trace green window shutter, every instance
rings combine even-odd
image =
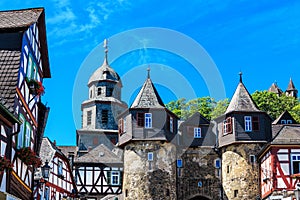
[[[107,171],[107,185],[110,185],[111,183],[111,171]]]

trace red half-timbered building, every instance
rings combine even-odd
[[[44,78],[51,78],[48,57],[48,53],[45,24],[45,14],[43,8],[33,8],[29,9],[8,11],[0,11],[0,95],[6,102],[5,106],[12,108],[10,111],[21,123],[18,130],[14,125],[12,131],[13,136],[10,139],[10,150],[9,151],[10,159],[13,164],[13,169],[7,176],[7,185],[6,192],[16,197],[12,198],[26,200],[32,199],[33,179],[34,166],[31,161],[26,161],[26,157],[23,150],[27,149],[32,155],[36,155],[38,151],[41,137],[42,137],[49,110],[41,101],[41,96],[44,92],[44,88],[42,84]]]
[[[283,199],[290,200],[294,199],[294,191],[297,187],[297,184],[300,183],[298,176],[300,172],[300,125],[292,124],[286,125],[282,125],[278,124],[272,126],[274,139],[263,149],[263,150],[259,158],[260,162],[260,177],[261,195],[262,199]]]
[[[62,198],[69,199],[77,197],[77,190],[73,175],[71,166],[69,160],[56,146],[57,145],[53,143],[47,138],[43,138],[40,151],[40,156],[42,160],[43,164],[49,163],[50,171],[48,180],[43,180],[41,173],[37,173],[35,177],[34,199],[40,200],[41,199],[49,200],[64,199]]]

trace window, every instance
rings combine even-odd
[[[26,123],[25,138],[25,145],[24,143],[25,147],[30,147],[31,139],[32,129],[29,123],[27,121]]]
[[[108,122],[108,110],[102,110],[101,114],[102,112],[102,119],[101,117],[102,124],[107,124]]]
[[[92,98],[92,90],[90,90],[90,98]]]
[[[234,190],[234,197],[237,197],[238,195],[238,190]]]
[[[292,120],[287,120],[287,124],[292,124]]]
[[[120,183],[120,172],[118,171],[112,171],[111,174],[111,184],[114,185],[119,185]]]
[[[220,159],[216,159],[215,162],[215,168],[219,169],[221,166],[221,160]]]
[[[144,126],[144,113],[137,113],[137,126],[142,127]]]
[[[145,113],[145,128],[152,128],[152,114],[150,113]]]
[[[113,93],[113,88],[107,88],[106,92],[106,96],[109,97],[111,97]]]
[[[292,170],[293,174],[295,174],[300,173],[300,154],[296,155],[295,154],[290,157],[292,157],[291,161],[292,159],[291,163],[292,161]]]
[[[58,167],[57,170],[58,168],[57,173],[58,176],[62,176],[63,174],[63,163],[60,161],[58,161]]]
[[[173,119],[174,118],[170,117],[169,122],[169,128],[170,132],[171,132],[175,131],[173,129]]]
[[[153,152],[148,152],[148,161],[153,161]]]
[[[251,165],[252,164],[256,162],[256,156],[254,155],[250,155],[250,159],[249,157],[250,161]]]
[[[257,116],[253,116],[252,119],[252,126],[254,131],[259,131],[259,117]]]
[[[124,118],[123,121],[123,132],[126,132],[127,127],[126,129],[127,123],[126,122],[126,118]]]
[[[22,148],[24,144],[23,142],[24,142],[25,126],[26,123],[25,120],[24,116],[21,114],[20,113],[19,118],[22,123],[20,126],[20,130],[18,134],[17,144],[17,148]]]
[[[182,159],[177,159],[177,166],[178,168],[182,168]]]
[[[31,54],[29,53],[28,59],[28,63],[26,76],[30,79],[34,79],[35,80],[37,79],[37,75],[38,73],[36,64]]]
[[[199,127],[195,127],[194,130],[194,138],[201,138],[201,128]]]
[[[92,111],[87,111],[87,125],[91,125]]]
[[[230,166],[228,164],[227,169],[227,173],[230,173]]]
[[[102,91],[101,87],[98,87],[97,90],[97,96],[100,96],[102,92]]]
[[[226,120],[223,121],[223,133],[224,135],[230,133],[232,133],[232,122],[231,117],[227,117]]]
[[[119,119],[118,128],[119,126],[119,134],[123,133],[124,131],[124,120],[123,119]]]
[[[286,120],[281,120],[281,124],[286,124],[287,123]]]
[[[251,120],[252,122],[251,116],[246,116],[244,117],[245,127],[245,131],[247,132],[251,132],[252,130],[252,124]]]

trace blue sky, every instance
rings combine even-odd
[[[299,57],[300,49],[300,1],[264,1],[228,1],[224,0],[196,1],[120,0],[108,1],[56,0],[38,1],[28,0],[24,1],[18,0],[11,1],[0,0],[0,10],[18,9],[33,7],[46,7],[46,19],[47,35],[52,78],[45,81],[46,94],[42,98],[51,108],[45,135],[52,140],[56,140],[59,145],[70,145],[75,144],[76,126],[80,126],[80,101],[87,98],[87,85],[88,78],[95,69],[102,64],[103,56],[102,42],[105,38],[109,38],[109,58],[111,65],[123,78],[123,100],[130,104],[130,100],[146,78],[146,67],[150,63],[152,79],[158,86],[165,104],[172,99],[186,96],[180,89],[189,87],[193,88],[192,95],[186,94],[187,99],[197,96],[207,96],[212,94],[209,88],[208,82],[218,82],[218,77],[214,74],[207,78],[193,68],[191,60],[201,54],[187,49],[185,44],[192,40],[196,42],[204,48],[199,60],[205,60],[209,54],[221,78],[225,91],[224,95],[220,95],[215,98],[231,97],[238,82],[238,71],[243,71],[243,81],[251,94],[256,90],[267,90],[275,80],[283,91],[287,88],[288,80],[292,77],[296,87],[300,88],[300,80],[299,73],[300,61]],[[183,34],[186,40],[174,40],[173,45],[178,47],[175,52],[157,48],[160,44],[154,44],[153,40],[138,38],[135,50],[120,54],[116,53],[133,44],[121,39],[123,35],[135,37],[136,29],[143,29],[149,27]],[[170,38],[156,34],[161,43]],[[189,60],[185,55],[192,55]],[[180,55],[175,53],[183,50]],[[174,89],[176,85],[181,87]]]

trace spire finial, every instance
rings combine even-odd
[[[108,51],[108,40],[106,39],[104,39],[103,46],[105,50],[104,51],[105,53],[104,64],[108,65],[107,59]]]
[[[239,74],[240,78],[240,82],[242,83],[242,72],[240,70]]]
[[[150,64],[147,69],[147,78],[150,79]]]

